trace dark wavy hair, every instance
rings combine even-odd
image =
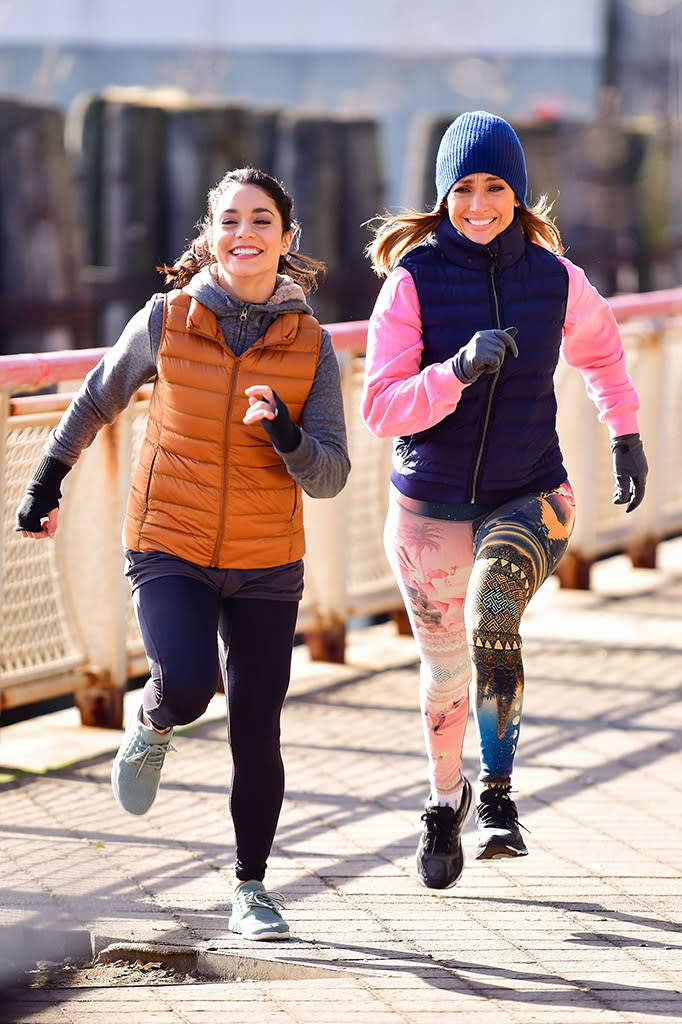
[[[286,274],[302,287],[306,293],[316,289],[319,276],[325,272],[325,264],[298,252],[297,247],[300,234],[300,227],[293,214],[293,201],[280,181],[263,171],[249,166],[231,170],[209,191],[207,199],[207,213],[195,226],[200,232],[172,266],[165,264],[156,268],[166,276],[166,283],[182,289],[202,268],[215,263],[216,259],[210,248],[213,216],[223,192],[232,184],[253,185],[263,190],[273,201],[281,217],[283,234],[289,231],[293,231],[293,241],[289,252],[280,257],[277,273]]]

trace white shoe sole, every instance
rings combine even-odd
[[[242,937],[250,941],[271,941],[284,940],[290,938],[290,931],[282,932],[271,932],[255,935],[244,934],[236,921],[233,925],[233,920],[230,919],[228,927],[233,933],[242,935]]]

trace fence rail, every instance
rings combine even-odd
[[[144,387],[114,425],[104,428],[64,481],[61,526],[54,543],[22,541],[14,531],[15,511],[46,439],[82,378],[105,352],[102,348],[0,357],[0,476],[5,512],[2,567],[0,710],[72,692],[84,723],[120,727],[126,682],[146,671],[146,661],[122,567],[121,530],[130,480],[145,426],[150,390]],[[579,374],[560,364],[556,379],[559,405],[558,432],[578,502],[577,527],[558,574],[562,585],[588,587],[592,561],[614,551],[628,551],[635,565],[654,566],[658,540],[682,532],[682,426],[678,412],[682,404],[682,288],[613,298],[610,302],[620,323],[631,373],[641,396],[640,422],[651,469],[647,498],[640,508],[630,515],[611,505],[612,476],[607,431],[598,421]],[[304,496],[307,541],[305,593],[297,627],[315,659],[343,660],[347,624],[355,618],[385,613],[400,615],[402,603],[383,551],[382,540],[392,443],[372,437],[361,419],[360,406],[367,321],[328,324],[340,364],[353,470],[346,488],[332,500],[313,500]]]

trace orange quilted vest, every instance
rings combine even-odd
[[[292,419],[298,423],[315,374],[320,350],[321,326],[310,314],[282,313],[255,344],[238,358],[226,345],[214,313],[181,290],[166,295],[163,329],[146,433],[130,492],[124,528],[124,544],[131,550],[168,552],[202,566],[225,568],[263,568],[298,560],[305,553],[301,492],[260,423],[248,427],[241,422],[249,403],[244,388],[267,382],[288,406]]]

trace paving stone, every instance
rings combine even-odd
[[[230,1020],[327,1024],[434,1021],[538,1024],[660,1024],[682,1018],[682,875],[682,781],[679,774],[682,716],[682,539],[662,543],[658,570],[632,570],[621,557],[597,563],[592,592],[565,592],[551,579],[533,600],[523,623],[527,684],[523,726],[514,780],[530,853],[520,861],[475,862],[473,822],[464,830],[465,872],[456,888],[440,893],[423,889],[414,877],[414,856],[427,786],[418,706],[418,669],[413,641],[387,624],[349,634],[347,665],[310,663],[305,648],[295,649],[292,686],[282,722],[288,791],[266,882],[284,893],[294,938],[288,943],[246,943],[228,930],[234,838],[227,812],[229,766],[223,697],[217,697],[201,722],[178,732],[178,753],[168,759],[157,803],[143,820],[120,813],[109,790],[109,768],[120,734],[79,728],[78,761],[63,767],[64,736],[77,727],[64,712],[1,730],[0,758],[29,772],[3,785],[0,803],[0,920],[5,934],[26,936],[31,928],[72,930],[88,939],[92,952],[129,943],[149,963],[165,948],[196,958],[212,948],[219,959],[201,961],[242,981],[196,976],[182,984],[29,989],[0,1002],[0,1024],[30,1019],[33,1024],[97,1024],[109,1020],[194,1024]],[[472,721],[464,744],[465,770],[473,780],[477,773],[477,744]],[[26,966],[0,961],[0,987]],[[15,940],[13,949],[30,961],[30,951]]]

